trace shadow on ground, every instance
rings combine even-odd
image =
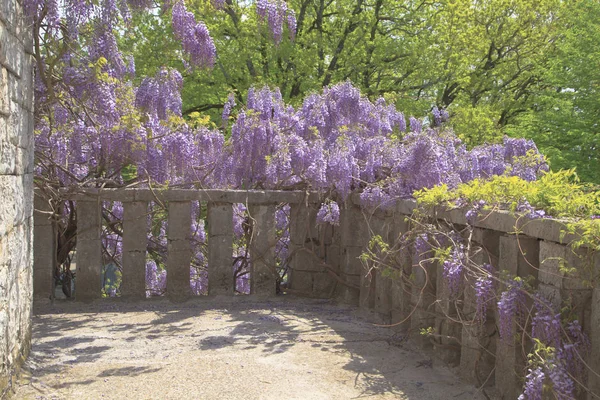
[[[22,385],[17,391],[16,398],[56,399],[69,398],[244,399],[343,399],[368,397],[372,399],[469,399],[480,398],[475,389],[459,382],[453,374],[410,346],[395,330],[375,326],[357,317],[355,309],[325,301],[280,297],[264,300],[243,296],[230,298],[200,298],[177,304],[162,300],[133,303],[112,300],[85,305],[75,303],[35,304],[33,346]]]

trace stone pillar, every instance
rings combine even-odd
[[[391,323],[395,325],[395,329],[402,332],[407,331],[410,327],[411,297],[411,288],[409,282],[412,271],[412,258],[408,249],[402,249],[400,243],[403,235],[410,230],[410,225],[405,215],[397,211],[393,213],[391,230],[389,232],[388,241],[396,253],[393,261],[398,270],[394,272],[392,277],[391,294],[392,307],[391,312]]]
[[[498,270],[507,272],[510,276],[533,277],[535,284],[537,280],[539,261],[539,240],[523,236],[508,235],[500,237]],[[520,379],[527,361],[520,343],[516,343],[514,338],[499,339],[496,346],[495,379],[496,388],[503,400],[516,399],[521,391]],[[499,296],[507,287],[499,287],[497,291]],[[513,320],[513,332],[516,332],[516,324]],[[496,311],[496,322],[498,318]],[[528,344],[525,350],[528,351]]]
[[[87,301],[97,299],[102,297],[102,263],[101,222],[101,205],[99,200],[94,199],[92,200],[77,200],[77,262],[75,294],[76,300]]]
[[[436,281],[437,298],[436,309],[437,314],[435,324],[435,331],[441,337],[433,339],[436,344],[433,345],[435,354],[450,365],[455,366],[459,364],[461,352],[460,340],[462,333],[462,324],[452,321],[452,319],[457,320],[458,312],[458,305],[457,298],[452,298],[447,282],[443,275],[443,264],[436,263],[437,272]],[[461,298],[459,293],[458,298]]]
[[[539,282],[539,292],[557,308],[561,307],[563,301],[568,300],[573,311],[580,321],[584,320],[584,315],[588,312],[591,304],[592,290],[590,284],[592,280],[592,268],[586,267],[583,250],[576,255],[569,246],[547,241],[541,241],[539,257],[540,265],[538,278]]]
[[[208,295],[234,295],[233,255],[233,211],[232,204],[228,203],[215,203],[209,202],[207,210],[208,236]]]
[[[430,261],[420,260],[417,254],[412,257],[412,270],[411,305],[412,315],[410,321],[411,330],[418,334],[423,329],[434,327],[436,319],[435,310],[437,275],[437,267],[435,263]],[[415,341],[423,348],[431,348],[430,338],[418,336]]]
[[[145,278],[146,258],[148,219],[148,206],[147,202],[123,202],[123,238],[122,261],[122,275],[121,296],[137,299],[141,299],[146,297],[146,287]]]
[[[485,382],[490,383],[491,381],[487,379],[493,372],[495,361],[492,355],[496,353],[495,349],[496,343],[496,328],[493,316],[495,304],[489,304],[485,324],[474,320],[476,309],[475,279],[469,275],[464,291],[464,298],[462,310],[462,316],[463,322],[461,340],[460,375],[466,380],[475,385],[481,385]],[[501,233],[493,230],[474,228],[472,238],[475,246],[479,247],[478,252],[469,256],[475,265],[491,264],[495,271],[498,264],[499,244]]]
[[[268,296],[272,296],[276,294],[276,282],[278,278],[278,274],[276,269],[275,256],[276,235],[275,234],[275,205],[251,205],[249,207],[249,214],[252,226],[252,237],[249,250],[250,251],[251,271],[251,294]]]
[[[46,299],[53,297],[54,285],[54,269],[56,262],[57,241],[55,229],[51,217],[52,208],[46,199],[36,195],[35,200],[34,227],[34,274],[33,278],[34,286],[34,294],[35,298]]]
[[[339,241],[336,239],[340,231],[328,224],[320,225],[316,223],[317,210],[314,205],[296,204],[290,204],[290,257],[289,286],[292,293],[319,298],[330,298],[338,282],[332,277],[332,273],[338,273],[340,258]]]
[[[585,360],[590,366],[596,362],[596,373],[600,373],[597,365],[598,361],[593,359],[592,355],[598,355],[598,312],[598,288],[592,288],[592,284],[598,275],[591,254],[586,254],[586,249],[582,248],[576,251],[569,246],[544,240],[540,242],[539,292],[559,311],[566,301],[570,308],[570,314],[582,324],[583,330],[588,336],[592,343],[592,348]],[[595,374],[589,373],[590,386],[597,386]]]
[[[369,308],[373,308],[375,297],[373,276],[366,269],[362,262],[359,258],[365,249],[370,237],[367,221],[360,208],[349,201],[340,209],[340,235],[341,243],[340,247],[341,253],[340,275],[343,280],[353,286],[341,286],[337,297],[343,302]],[[354,286],[360,288],[355,290]]]
[[[595,396],[589,394],[588,397],[589,400],[600,398],[600,377],[595,374],[600,374],[600,288],[596,287],[593,291],[590,324],[590,333],[591,349],[588,361],[590,368],[596,373],[588,372],[588,386],[590,390]],[[600,273],[600,268],[596,270]]]
[[[191,202],[182,202],[170,201],[168,207],[168,228],[167,237],[168,243],[167,266],[167,294],[172,300],[179,301],[184,300],[191,295],[190,280],[190,271],[192,259],[191,232]]]

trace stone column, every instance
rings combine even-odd
[[[234,295],[233,255],[233,211],[232,204],[228,203],[215,203],[209,202],[207,210],[208,236],[208,291],[209,295]]]
[[[251,271],[251,294],[271,296],[276,294],[276,282],[278,278],[275,262],[275,247],[276,243],[275,226],[275,205],[250,205],[249,207],[249,214],[252,226],[252,237],[249,250],[250,251]]]
[[[289,286],[293,293],[311,297],[314,296],[314,287],[318,284],[314,281],[321,275],[323,268],[320,264],[322,253],[323,244],[319,241],[319,232],[316,222],[316,216],[317,210],[312,206],[307,206],[303,203],[290,204],[290,255]]]
[[[91,200],[79,200],[76,205],[77,209],[77,249],[76,292],[76,300],[89,301],[102,297],[102,254],[101,231],[101,209],[99,200],[95,199]]]
[[[54,269],[56,262],[56,250],[57,242],[55,229],[51,217],[52,211],[47,199],[37,196],[35,196],[34,226],[34,298],[47,299],[53,296],[54,286]]]
[[[359,257],[364,251],[369,239],[369,231],[367,222],[360,208],[349,201],[340,208],[340,222],[341,256],[340,275],[343,280],[355,287],[341,286],[337,297],[343,302],[369,308],[374,306],[375,297],[373,276],[366,269]],[[358,286],[360,289],[353,288]]]
[[[500,242],[498,270],[508,272],[510,276],[532,277],[537,281],[539,261],[539,240],[523,236],[508,235],[500,237]],[[514,338],[499,339],[496,346],[495,379],[496,388],[500,394],[501,398],[508,400],[517,398],[521,391],[520,379],[527,361],[520,344],[516,342]],[[504,291],[507,287],[498,287],[498,295]],[[513,320],[513,332],[516,332],[516,324]],[[498,321],[498,316],[496,311],[496,321]]]
[[[493,372],[495,361],[493,355],[495,353],[496,337],[494,333],[496,329],[493,317],[494,304],[489,304],[485,324],[474,320],[476,309],[475,279],[471,275],[466,283],[462,311],[463,322],[461,340],[460,375],[466,380],[475,385],[482,385]],[[486,229],[474,228],[472,238],[474,245],[480,247],[480,252],[470,255],[473,264],[480,266],[487,263],[491,264],[493,268],[497,270],[499,248],[500,232]]]
[[[590,333],[591,349],[588,361],[590,367],[596,374],[600,374],[600,288],[596,287],[593,291],[590,324]],[[600,395],[600,377],[591,372],[588,375],[588,387],[595,397],[590,394],[588,396],[588,400],[597,399]],[[599,267],[596,272],[600,272]]]
[[[145,278],[148,218],[147,202],[123,202],[123,238],[122,261],[122,273],[121,296],[130,298],[141,299],[146,297],[146,285]]]
[[[185,202],[169,201],[168,212],[168,228],[167,237],[168,243],[167,266],[167,293],[170,298],[176,301],[184,300],[191,295],[190,280],[190,272],[192,257],[192,248],[190,240],[191,236],[191,202]]]
[[[410,327],[411,297],[411,289],[408,281],[412,273],[412,258],[408,249],[401,249],[399,242],[402,240],[402,235],[410,230],[410,224],[406,220],[406,216],[398,211],[395,211],[392,218],[392,225],[388,235],[388,242],[397,253],[393,256],[395,265],[398,269],[392,277],[391,292],[392,309],[391,310],[391,323],[395,325],[395,329],[402,332],[407,331]]]

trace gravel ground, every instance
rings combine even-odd
[[[84,304],[65,302],[35,305],[33,321],[33,347],[15,395],[15,399],[356,399],[484,399],[475,389],[463,383],[443,365],[414,349],[391,329],[376,327],[355,316],[355,309],[323,301],[279,297],[262,301],[239,296],[232,298],[204,298],[177,304],[164,300],[131,303],[112,301]]]

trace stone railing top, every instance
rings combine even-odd
[[[496,211],[481,212],[474,224],[475,227],[493,230],[510,234],[520,234],[535,238],[564,244],[568,244],[580,238],[578,234],[567,233],[567,220],[556,219],[552,218],[540,218],[532,219],[525,216],[519,216],[505,210],[494,210]],[[459,208],[449,209],[440,206],[429,210],[429,215],[438,219],[443,219],[456,224],[463,225],[467,225],[467,220],[465,215],[469,208]],[[396,204],[394,208],[389,211],[399,213],[410,216],[417,207],[417,202],[413,199],[400,199]],[[352,198],[353,203],[360,206],[360,199],[358,194],[354,194]]]
[[[126,188],[84,188],[73,190],[65,189],[60,192],[65,199],[84,201],[96,199],[100,200],[130,202],[139,201],[202,201],[220,203],[268,204],[283,203],[307,203],[311,204],[320,203],[322,199],[319,193],[302,191],[260,190],[201,189],[174,189]]]
[[[220,203],[267,204],[283,203],[298,204],[319,204],[323,199],[322,194],[312,191],[254,190],[204,189],[165,189],[135,188],[86,188],[77,190],[64,189],[60,191],[65,199],[84,201],[95,199],[99,200],[128,202],[141,201],[202,201]],[[481,213],[474,225],[475,227],[494,230],[511,234],[519,233],[531,237],[566,244],[578,239],[579,235],[567,233],[566,221],[552,218],[532,219],[522,216],[518,216],[503,210]],[[441,207],[436,207],[430,210],[430,215],[438,219],[444,219],[456,224],[466,225],[466,208],[448,209]],[[391,211],[410,216],[418,204],[412,199],[403,199],[398,201]],[[358,194],[353,194],[351,198],[352,203],[360,206],[360,199]]]

